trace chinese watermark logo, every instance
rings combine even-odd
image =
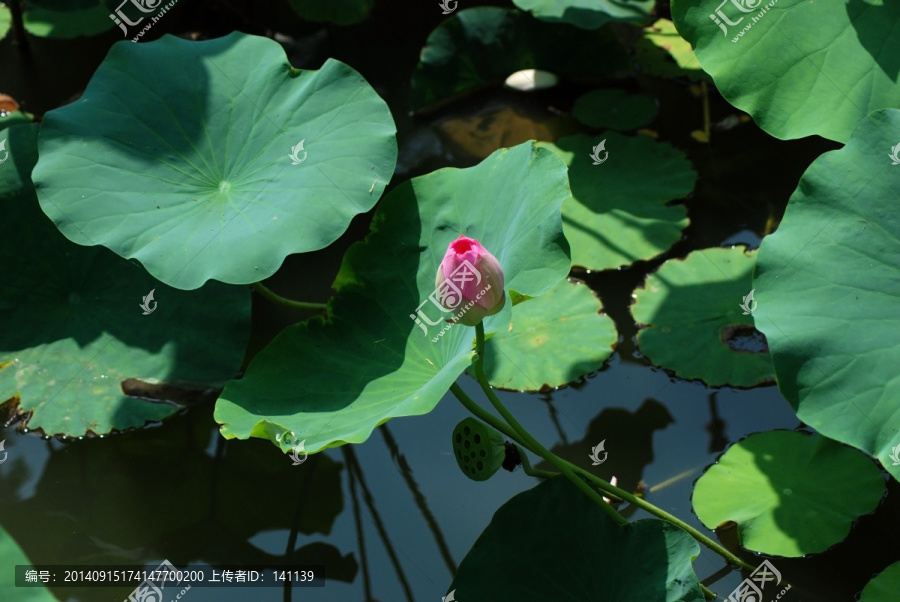
[[[775,4],[778,0],[771,0],[762,7],[764,0],[730,0],[732,5],[740,12],[736,13],[731,13],[735,16],[743,14],[737,20],[733,21],[722,11],[723,7],[728,4],[729,0],[723,0],[714,13],[709,14],[710,19],[722,29],[724,35],[728,37],[728,28],[725,26],[737,26],[744,20],[744,16],[750,13],[758,12],[758,14],[750,17],[751,21],[745,24],[744,26],[731,41],[734,43],[738,42],[749,29],[763,17]]]
[[[745,579],[739,586],[732,591],[728,598],[728,602],[763,602],[763,590],[768,582],[775,581],[774,585],[777,586],[781,583],[782,578],[780,572],[767,560],[761,563],[751,574],[749,578]],[[791,585],[789,583],[778,595],[775,599],[780,599],[785,592],[791,589]]]
[[[889,155],[892,161],[892,165],[900,165],[900,142],[896,146],[892,147],[891,152]],[[0,149],[2,149],[2,143],[0,143]]]
[[[889,455],[892,461],[892,465],[900,465],[900,443],[898,445],[892,448],[892,453]],[[0,450],[2,450],[2,442],[0,442]]]
[[[474,280],[476,286],[482,282],[482,274],[466,259],[457,268],[427,299],[420,304],[416,310],[416,314],[410,314],[410,318],[422,329],[426,336],[428,336],[428,330],[423,321],[432,326],[440,325],[443,316],[432,322],[422,308],[430,300],[434,306],[444,313],[456,313],[450,319],[457,320],[461,317],[474,305],[476,301],[470,301],[466,304],[462,305],[463,297],[462,289],[469,282]],[[452,327],[453,322],[444,326],[437,336],[431,339],[435,342]],[[492,286],[488,285],[477,294],[476,300],[480,299]]]
[[[297,145],[292,147],[292,151],[289,156],[292,160],[292,165],[296,165],[301,163],[306,160],[307,156],[307,152],[304,150],[303,145],[306,139],[302,139]],[[298,155],[299,151],[303,151],[303,157],[300,159]]]
[[[123,6],[130,3],[142,13],[147,14],[156,12],[157,14],[151,17],[151,22],[144,26],[142,30],[131,40],[136,43],[152,26],[162,18],[165,13],[175,5],[178,0],[172,0],[160,9],[163,0],[123,0],[114,13],[109,16],[122,30],[126,38],[129,36],[126,25],[135,26],[144,20],[143,15],[135,21],[131,21],[122,11]]]
[[[165,581],[171,576],[175,576],[175,568],[168,560],[164,560],[157,568],[152,571],[147,572],[147,578],[134,589],[125,602],[161,602],[164,598],[162,590],[165,588]],[[182,594],[191,587],[188,584]]]
[[[450,14],[456,10],[458,4],[458,0],[444,0],[439,5],[443,10],[444,15]],[[452,9],[450,6],[452,3]]]
[[[592,461],[594,466],[599,465],[606,461],[608,454],[609,453],[604,450],[605,440],[603,440],[596,446],[592,448],[592,452],[589,456]],[[601,452],[605,453],[602,459],[599,458],[599,453]]]
[[[757,303],[753,299],[753,294],[755,290],[753,288],[747,296],[742,297],[743,301],[739,306],[744,310],[742,315],[748,315],[752,313],[757,307]]]
[[[5,140],[0,141],[0,151],[4,151],[4,155],[2,159],[0,159],[0,165],[8,159],[9,154],[5,149],[6,139],[3,139]],[[898,148],[900,148],[900,145],[898,145]]]
[[[605,150],[605,146],[606,138],[597,145],[592,148],[592,154],[589,155],[593,161],[593,165],[598,165],[604,163],[608,158],[609,152]],[[600,160],[599,153],[600,151],[604,151],[605,153],[604,157]]]
[[[1,440],[3,441],[0,441],[0,452],[2,452],[2,459],[0,459],[0,464],[1,464],[6,461],[8,453],[4,450],[4,448],[5,440]]]
[[[456,590],[455,589],[451,591],[447,594],[448,595],[442,597],[442,602],[457,602],[455,597],[454,596]]]
[[[158,304],[154,299],[153,296],[155,289],[152,289],[148,295],[142,298],[142,304],[139,305],[144,311],[143,315],[148,315],[153,312],[156,308]],[[149,307],[149,302],[153,302],[153,308]]]
[[[293,461],[292,465],[296,466],[301,464],[306,461],[308,455],[304,448],[305,439],[297,443],[296,435],[293,431],[289,431],[276,436],[276,442],[281,443],[283,440],[286,445],[291,446],[291,451],[289,454]],[[302,452],[302,457],[299,456]]]

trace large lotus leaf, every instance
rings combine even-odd
[[[704,598],[690,561],[699,553],[699,545],[686,533],[661,520],[645,519],[623,526],[617,524],[564,477],[555,477],[514,497],[497,510],[489,524],[463,560],[449,589],[457,600],[495,600],[581,602],[588,600],[626,602],[701,602]]]
[[[596,128],[607,128],[619,130],[631,130],[647,124],[653,119],[657,111],[656,101],[651,97],[643,95],[629,95],[623,90],[615,88],[595,90],[581,96],[576,100],[573,108],[573,116],[586,125]]]
[[[44,585],[24,587],[15,587],[15,573],[14,566],[19,565],[32,565],[30,561],[18,545],[6,531],[0,525],[0,563],[5,568],[0,573],[0,599],[19,602],[56,602],[57,600]]]
[[[623,2],[616,0],[513,0],[514,4],[521,9],[530,12],[540,20],[555,22],[560,21],[586,29],[596,29],[611,21],[624,21],[628,22],[645,21],[650,18],[650,12],[654,6],[654,0],[632,0],[628,2]]]
[[[609,315],[599,313],[602,305],[587,286],[570,283],[564,278],[545,294],[526,303],[519,303],[513,308],[511,325],[487,340],[485,350],[485,371],[492,386],[518,390],[536,390],[564,385],[600,368],[609,357],[617,341],[615,326]]]
[[[749,550],[775,555],[797,557],[823,551],[846,538],[855,519],[874,510],[885,491],[884,478],[872,460],[859,452],[820,435],[781,430],[753,434],[731,446],[696,482],[692,498],[695,511],[699,519],[711,529],[728,520],[737,522],[742,545]]]
[[[900,105],[900,3],[868,0],[851,0],[840,2],[811,2],[807,0],[679,0],[672,3],[673,19],[680,33],[693,47],[704,70],[712,76],[718,89],[729,102],[752,115],[761,128],[777,138],[792,139],[815,134],[844,143],[862,119],[871,111]]]
[[[642,37],[635,43],[635,58],[640,65],[643,71],[659,76],[670,78],[684,76],[696,81],[710,79],[708,75],[702,70],[690,44],[679,35],[672,21],[665,19],[659,19],[652,26],[644,28]]]
[[[376,426],[394,417],[429,413],[469,364],[473,355],[474,328],[458,324],[440,334],[450,314],[439,311],[430,299],[434,289],[436,272],[449,244],[461,234],[477,239],[498,259],[505,273],[506,288],[532,297],[543,293],[566,276],[571,265],[560,219],[560,205],[569,195],[565,166],[552,152],[529,143],[497,151],[472,169],[443,169],[397,186],[378,207],[369,237],[348,250],[334,286],[338,293],[328,306],[329,319],[313,318],[284,330],[253,360],[242,379],[230,382],[217,402],[215,416],[225,437],[277,437],[289,429],[310,453],[338,445],[365,441]],[[504,310],[485,321],[486,333],[508,328],[511,303],[508,297]],[[412,320],[418,312],[420,325]]]
[[[129,377],[204,388],[221,385],[239,371],[249,333],[250,291],[214,282],[192,292],[172,289],[151,278],[144,270],[101,247],[82,247],[67,240],[41,211],[27,176],[36,159],[36,126],[22,125],[0,132],[0,138],[8,134],[9,160],[0,165],[0,264],[4,265],[4,285],[0,291],[0,402],[8,401],[20,413],[33,412],[24,425],[47,433],[80,436],[89,431],[100,434],[163,419],[180,408],[169,403],[153,403],[123,395],[121,382]],[[155,297],[145,306],[156,308],[147,316],[140,306],[152,289]]]
[[[821,433],[875,455],[895,478],[900,478],[900,467],[890,459],[891,448],[900,444],[900,381],[896,367],[900,362],[900,324],[893,299],[900,296],[897,268],[900,263],[900,216],[895,209],[900,193],[900,165],[891,165],[890,148],[900,143],[900,111],[892,109],[870,114],[844,148],[824,154],[809,167],[792,196],[777,231],[764,239],[760,247],[757,273],[753,285],[759,305],[753,316],[757,326],[766,335],[773,356],[779,388],[801,419]]]
[[[46,114],[40,136],[40,160],[32,173],[43,209],[69,239],[83,245],[105,245],[123,257],[138,259],[154,277],[176,288],[195,289],[211,278],[238,285],[261,280],[273,274],[288,254],[321,249],[340,237],[353,217],[372,208],[394,169],[396,154],[395,128],[387,106],[356,71],[331,59],[318,72],[291,69],[280,44],[264,38],[234,33],[212,41],[192,42],[168,35],[147,44],[116,43],[78,101]]]
[[[756,252],[735,248],[712,248],[692,252],[684,259],[670,259],[648,277],[644,287],[636,290],[632,312],[635,319],[643,328],[638,333],[638,343],[641,350],[653,363],[670,370],[684,379],[701,379],[709,385],[749,387],[775,380],[772,359],[761,337],[754,330],[752,313],[746,315],[740,306],[742,299],[751,292],[751,278]],[[756,305],[750,301],[747,306],[751,309]],[[754,346],[754,336],[760,339]]]
[[[459,11],[444,21],[429,35],[412,79],[412,104],[415,109],[450,99],[459,94],[489,85],[502,85],[511,74],[524,69],[538,69],[564,77],[604,76],[627,66],[626,55],[621,45],[611,33],[605,30],[589,31],[574,29],[568,25],[543,23],[526,14],[517,11],[493,7],[479,7]]]
[[[374,0],[289,0],[290,7],[302,18],[310,21],[323,22],[330,22],[340,25],[348,25],[360,22],[366,17],[374,4]]]
[[[63,39],[69,39],[81,36],[91,36],[107,31],[116,26],[110,15],[115,12],[116,4],[108,0],[28,0],[24,3],[23,26],[33,36]],[[143,14],[137,10],[129,11],[130,3],[124,9],[133,22]],[[138,32],[140,28],[135,28],[134,33]]]
[[[896,562],[890,565],[870,581],[863,590],[858,602],[894,602],[897,597],[897,592],[900,591],[900,562]]]
[[[615,268],[651,258],[665,251],[681,237],[681,231],[689,225],[685,207],[681,205],[666,205],[669,201],[686,196],[693,188],[697,175],[684,155],[667,144],[645,136],[629,137],[613,132],[605,132],[590,138],[581,134],[559,139],[555,144],[540,143],[558,154],[569,167],[569,178],[573,196],[564,203],[562,212],[565,234],[571,246],[573,263],[594,270]],[[591,158],[592,149],[605,140],[605,149],[598,151],[598,156],[605,161],[596,166]]]

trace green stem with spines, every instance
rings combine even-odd
[[[557,456],[542,446],[515,418],[503,405],[492,389],[485,376],[483,364],[485,340],[483,322],[479,322],[476,326],[476,353],[474,364],[477,380],[488,398],[500,414],[525,443],[527,447],[552,464],[565,476],[599,506],[612,520],[621,525],[625,525],[629,522],[611,506],[607,504],[595,489],[591,487]]]
[[[584,491],[579,484],[587,485],[582,479],[587,479],[610,498],[617,501],[620,499],[640,508],[686,532],[699,542],[735,566],[752,571],[753,567],[695,528],[660,508],[626,491],[619,488],[562,458],[560,458],[545,448],[530,435],[507,410],[488,383],[483,369],[484,343],[484,333],[483,322],[476,325],[476,355],[474,363],[476,379],[490,401],[508,424],[503,422],[479,406],[455,382],[450,389],[463,405],[479,418],[521,445],[552,464]],[[587,487],[594,495],[588,496],[606,509],[613,510],[615,516],[625,520],[598,495],[594,489]]]

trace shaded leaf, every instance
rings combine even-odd
[[[863,590],[858,602],[890,602],[895,599],[898,591],[900,591],[900,562],[895,562],[882,571],[867,584]]]
[[[555,144],[539,143],[559,154],[569,167],[569,178],[573,196],[564,203],[562,211],[566,237],[571,245],[573,263],[594,270],[610,269],[657,256],[677,241],[688,224],[685,206],[669,205],[669,201],[686,196],[693,188],[697,175],[684,155],[666,143],[658,142],[646,136],[628,137],[615,132],[604,132],[590,137],[581,134],[559,139]],[[604,148],[596,154],[604,161],[596,166],[591,157],[593,149],[604,140]]]
[[[502,600],[580,602],[587,600],[701,602],[704,598],[690,561],[699,553],[699,545],[686,533],[661,520],[645,519],[623,526],[617,524],[564,477],[556,477],[514,497],[497,510],[490,523],[463,560],[448,591],[456,590],[458,600]]]
[[[458,11],[444,21],[429,35],[412,79],[412,105],[415,110],[451,99],[459,94],[489,85],[502,86],[509,75],[524,69],[538,69],[562,77],[576,77],[603,76],[627,65],[625,52],[614,36],[606,30],[593,32],[575,29],[568,25],[543,23],[517,11],[492,7],[480,7]]]
[[[41,585],[34,587],[16,587],[14,566],[19,565],[31,565],[31,562],[10,535],[0,526],[0,562],[7,569],[0,572],[0,597],[5,600],[15,600],[19,602],[56,602],[57,598],[53,596],[47,588]]]
[[[638,22],[649,19],[654,5],[653,0],[632,0],[628,2],[621,2],[614,0],[513,0],[514,4],[520,9],[531,12],[536,18],[546,21],[567,23],[583,29],[596,29],[611,21]]]
[[[169,288],[150,277],[145,271],[101,247],[82,247],[67,240],[41,211],[27,176],[36,158],[36,126],[24,125],[0,131],[0,138],[7,133],[11,157],[0,170],[0,263],[8,280],[0,292],[0,403],[8,400],[12,412],[32,414],[24,426],[49,434],[80,436],[89,431],[99,434],[158,421],[180,409],[178,405],[145,401],[124,395],[121,382],[128,378],[167,382],[202,389],[220,386],[239,370],[249,335],[250,294],[248,289],[213,282],[191,293]],[[145,305],[155,309],[146,316],[141,305],[152,289],[156,300]]]
[[[591,127],[600,128],[608,128],[618,130],[632,130],[647,124],[655,117],[657,110],[656,101],[651,97],[643,95],[629,95],[624,90],[614,89],[598,89],[583,95],[576,99],[573,109],[573,115],[581,122]]]

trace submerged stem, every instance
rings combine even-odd
[[[269,300],[282,305],[296,309],[312,310],[323,309],[327,308],[325,303],[297,301],[290,300],[275,293],[260,282],[255,282],[251,286],[264,297]]]

